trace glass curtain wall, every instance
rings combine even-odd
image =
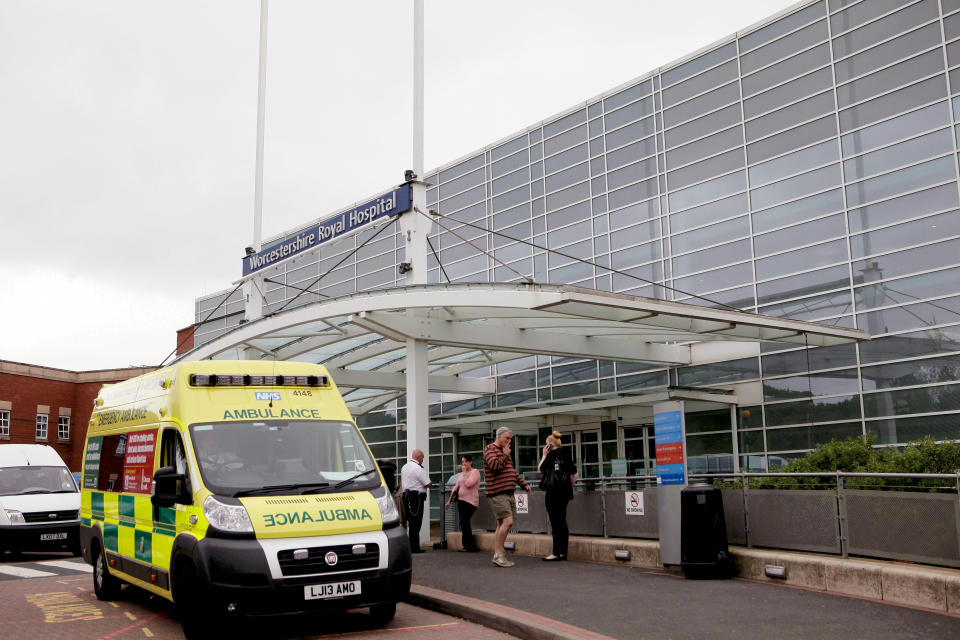
[[[435,398],[434,415],[678,384],[704,387],[758,379],[763,385],[762,404],[739,408],[739,448],[744,469],[765,470],[830,439],[870,433],[882,444],[900,444],[928,434],[939,440],[960,439],[960,228],[957,174],[957,129],[960,116],[960,34],[960,0],[875,1],[823,0],[807,3],[428,174],[428,206],[443,215],[430,240],[437,254],[429,256],[430,282],[519,282],[518,273],[543,282],[562,283],[710,306],[719,306],[867,330],[875,339],[860,345],[810,349],[764,343],[760,358],[669,370],[623,363],[528,357],[481,371],[498,379],[497,395],[471,400]],[[325,297],[396,285],[403,244],[387,231],[310,288]],[[267,305],[280,305],[313,283],[374,232],[365,232],[268,272]],[[197,342],[208,341],[239,322],[243,304],[237,291],[221,306],[225,292],[197,300]],[[402,399],[360,419],[377,452],[402,458]],[[730,433],[699,417],[689,445],[706,468],[731,452]],[[627,456],[633,468],[647,436],[631,430]],[[477,453],[481,443],[469,435],[465,449]],[[322,299],[304,294],[296,305]]]

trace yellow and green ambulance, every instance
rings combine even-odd
[[[367,608],[379,622],[387,622],[409,590],[411,578],[410,549],[392,497],[337,388],[323,367],[306,363],[249,361],[203,361],[182,363],[103,388],[95,403],[86,439],[82,483],[80,540],[84,559],[93,566],[94,591],[101,600],[117,597],[121,583],[128,583],[174,601],[186,628],[231,616]]]

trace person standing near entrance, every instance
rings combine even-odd
[[[512,432],[507,427],[499,427],[496,432],[496,439],[484,449],[483,456],[487,497],[497,522],[495,537],[493,564],[500,567],[512,567],[515,563],[506,558],[504,544],[508,533],[513,523],[516,512],[516,504],[514,496],[514,487],[519,484],[529,492],[531,488],[519,475],[513,464],[511,453]]]
[[[420,531],[424,514],[426,494],[426,489],[432,486],[429,476],[423,467],[424,453],[419,449],[414,449],[411,455],[411,460],[404,465],[401,470],[401,485],[403,504],[407,514],[407,520],[408,536],[412,553],[422,553],[423,550],[420,545]]]
[[[573,499],[573,486],[577,477],[576,467],[567,449],[562,448],[561,433],[556,431],[547,437],[539,467],[541,478],[540,486],[545,490],[545,505],[550,521],[553,539],[552,553],[542,559],[546,561],[562,561],[567,559],[569,531],[566,521],[566,512],[569,501]]]
[[[459,478],[444,509],[449,508],[455,495],[457,499],[458,518],[462,537],[462,550],[470,552],[478,551],[472,532],[471,519],[479,504],[479,489],[480,475],[479,471],[473,467],[473,460],[471,454],[461,454],[461,461],[462,470]]]

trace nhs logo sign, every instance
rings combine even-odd
[[[259,392],[255,392],[255,399],[259,401],[281,401],[281,393],[276,391],[270,392],[263,391]]]

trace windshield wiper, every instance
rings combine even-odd
[[[238,491],[234,493],[234,497],[238,497],[254,495],[261,492],[270,492],[284,490],[293,490],[308,487],[324,488],[329,486],[329,483],[323,482],[317,483],[284,484],[278,485],[271,485],[250,489]]]
[[[331,487],[330,486],[307,490],[302,492],[302,495],[316,493],[321,493],[338,490],[343,488],[354,482],[357,479],[373,472],[376,469],[369,469],[337,483]]]
[[[31,489],[33,490],[24,491],[20,494],[22,495],[43,494],[52,493],[52,491],[48,489]]]

